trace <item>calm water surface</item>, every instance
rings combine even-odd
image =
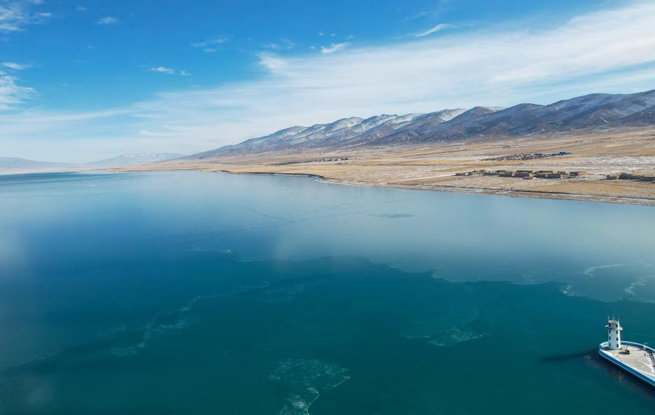
[[[603,326],[608,315],[621,316],[625,339],[655,343],[655,209],[646,207],[351,187],[317,183],[310,179],[183,172],[148,174],[49,174],[0,176],[0,414],[448,414],[655,413],[655,393],[599,362],[594,349],[606,336]]]

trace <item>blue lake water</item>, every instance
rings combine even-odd
[[[179,172],[137,174],[43,174],[0,176],[0,414],[508,414],[593,413],[652,414],[655,410],[654,392],[598,361],[594,348],[606,337],[604,326],[607,316],[621,316],[626,340],[655,342],[655,209],[649,207],[326,185],[306,178]]]

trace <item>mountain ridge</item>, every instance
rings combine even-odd
[[[185,154],[169,153],[144,153],[125,153],[114,157],[87,163],[79,163],[49,162],[26,159],[18,157],[0,157],[0,170],[42,170],[65,169],[83,169],[123,167],[155,163],[185,157]]]
[[[83,164],[84,166],[103,167],[117,167],[139,165],[160,162],[185,157],[185,154],[171,153],[158,153],[142,152],[140,153],[126,153],[113,157]]]
[[[8,170],[39,169],[48,169],[65,168],[72,167],[74,164],[66,163],[48,162],[26,159],[18,157],[0,157],[0,170]]]
[[[463,140],[479,137],[502,137],[565,132],[583,130],[599,130],[616,127],[643,126],[655,123],[655,90],[631,94],[611,94],[595,93],[563,100],[547,105],[523,103],[506,108],[476,106],[469,109],[447,109],[425,114],[383,114],[367,118],[349,117],[324,124],[315,124],[309,127],[297,126],[286,128],[265,136],[249,139],[242,142],[191,155],[182,159],[190,160],[226,156],[233,156],[294,150],[319,149],[334,149],[350,147]]]

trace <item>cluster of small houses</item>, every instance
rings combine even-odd
[[[633,180],[647,182],[651,182],[655,183],[655,176],[641,175],[634,174],[628,173],[621,173],[617,174],[611,174],[606,176],[606,180]]]
[[[558,179],[575,178],[584,174],[584,172],[578,171],[564,172],[566,171],[538,170],[539,171],[531,170],[518,170],[514,171],[508,170],[498,170],[494,171],[484,170],[473,170],[475,171],[455,173],[455,176],[471,176],[478,175],[487,176],[510,177],[529,179],[537,178],[550,179]]]
[[[503,156],[492,158],[485,159],[482,161],[514,161],[531,160],[544,158],[570,155],[572,153],[564,151],[559,152],[551,153],[521,153]]]
[[[472,171],[455,173],[455,176],[486,176],[509,177],[528,179],[538,178],[549,179],[559,179],[576,178],[586,174],[582,171],[572,171],[568,172],[564,171],[540,170],[518,170],[514,171],[510,170],[498,170],[494,171],[486,170],[474,170]],[[649,175],[641,175],[629,173],[606,174],[606,180],[631,180],[655,183],[655,176]]]
[[[337,158],[325,158],[319,159],[303,160],[291,161],[275,163],[270,163],[270,165],[277,166],[291,165],[298,164],[320,163],[348,161],[352,159],[345,157],[339,157]]]

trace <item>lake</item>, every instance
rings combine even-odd
[[[639,206],[353,187],[320,183],[308,178],[189,172],[164,173],[42,174],[0,176],[0,414],[511,414],[594,413],[653,414],[655,392],[599,361],[595,347],[606,338],[607,316],[621,317],[625,340],[655,343],[655,209]]]

